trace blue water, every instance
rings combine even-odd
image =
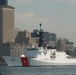
[[[12,67],[4,66],[0,66],[0,75],[76,75],[76,66],[58,66],[44,67]]]

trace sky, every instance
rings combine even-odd
[[[65,38],[69,39],[70,42],[74,42],[75,47],[76,45],[76,0],[8,0],[8,4],[14,7],[15,7],[15,28],[19,28],[23,30],[27,30],[31,32],[35,29],[39,29],[39,25],[41,22],[42,26],[42,29],[47,32],[51,33],[55,33],[57,34],[57,38]]]

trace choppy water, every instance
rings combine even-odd
[[[45,67],[10,67],[4,66],[0,66],[0,75],[76,75],[76,66],[59,66]]]

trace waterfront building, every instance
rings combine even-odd
[[[39,31],[40,30],[37,29],[33,30],[32,34],[31,32],[31,37],[38,37]]]
[[[15,8],[11,6],[5,5],[0,5],[0,46],[4,43],[10,42],[8,43],[13,42],[15,42],[15,38],[14,27],[14,10]]]
[[[57,42],[57,46],[59,51],[65,51],[65,44],[66,38],[59,38]]]
[[[76,51],[76,47],[74,47],[74,51]]]
[[[29,31],[25,30],[26,31],[22,31],[18,32],[17,36],[15,40],[16,43],[22,44],[26,44],[28,46],[31,42],[31,33]]]
[[[74,42],[71,42],[67,41],[66,43],[65,41],[66,49],[67,50],[75,51],[74,50]]]
[[[49,46],[54,47],[56,46],[56,43],[57,37],[55,33],[44,32],[44,34],[43,35],[47,42]]]
[[[16,57],[20,57],[22,54],[26,54],[25,53],[26,46],[24,45],[13,43],[11,43],[10,46],[10,56]]]
[[[65,38],[59,38],[57,42],[57,46],[59,51],[63,51],[70,50],[74,50],[74,42],[69,42],[69,40]]]
[[[48,45],[52,47],[56,47],[56,41],[49,41],[49,44]]]
[[[3,43],[2,47],[0,47],[0,51],[1,55],[6,56],[10,56],[10,51],[11,47],[10,49],[10,43]]]
[[[0,5],[8,5],[8,4],[7,0],[0,0]]]
[[[15,40],[19,32],[23,31],[23,30],[19,28],[15,28]]]
[[[14,27],[15,23],[14,25],[15,21],[14,22],[15,19],[14,18],[15,14],[15,12],[14,14],[15,8],[13,7],[8,5],[8,1],[6,0],[0,0],[0,51],[2,55],[4,55],[9,56],[10,54],[10,44],[11,42],[15,42],[15,33],[14,29],[15,25]]]

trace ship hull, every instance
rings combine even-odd
[[[22,59],[19,57],[10,57],[4,56],[4,59],[7,65],[10,66],[17,66],[30,67],[39,66],[37,67],[44,66],[50,66],[63,65],[76,65],[76,59],[68,59],[63,61],[51,60],[38,60],[34,58],[30,58],[29,57],[28,62],[29,63],[25,64],[26,63],[24,58],[22,63]],[[24,64],[24,62],[25,62],[25,63]]]
[[[30,59],[30,62],[31,66],[49,66],[62,65],[76,65],[76,59],[68,59],[64,61],[49,60],[48,62],[48,60],[44,61],[45,60],[40,60]]]
[[[7,56],[3,56],[3,57],[5,61],[8,66],[22,66],[22,63],[20,57],[15,57]]]

